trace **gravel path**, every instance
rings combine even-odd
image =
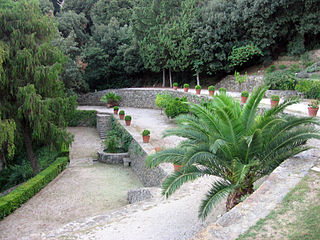
[[[72,221],[85,217],[97,215],[108,210],[121,207],[127,204],[126,195],[128,190],[134,188],[142,186],[136,176],[129,168],[125,168],[121,166],[107,165],[100,163],[93,163],[92,158],[101,145],[101,141],[95,128],[88,128],[81,127],[68,129],[75,135],[75,140],[71,149],[71,162],[68,168],[47,186],[21,207],[2,221],[0,223],[0,239],[42,239],[41,234],[58,228]]]

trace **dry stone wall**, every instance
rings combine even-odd
[[[250,92],[256,87],[260,86],[264,84],[263,77],[263,75],[249,76],[248,77],[246,81],[240,85],[235,81],[235,77],[233,75],[229,75],[223,79],[218,83],[215,86],[217,90],[222,87],[227,89],[227,91],[235,92],[239,92],[246,91]]]

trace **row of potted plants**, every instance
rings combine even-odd
[[[320,102],[317,100],[311,100],[308,105],[308,112],[309,116],[316,116],[319,109]],[[271,107],[274,107],[278,105],[280,100],[280,97],[277,95],[272,95],[270,99]],[[241,102],[245,104],[249,96],[249,94],[247,91],[243,91],[241,94]]]
[[[129,115],[125,115],[125,111],[124,110],[120,110],[119,112],[119,108],[120,107],[116,106],[114,108],[114,113],[115,115],[119,115],[119,119],[121,120],[125,120],[126,126],[130,126],[131,125],[132,117]],[[149,143],[150,139],[150,131],[146,129],[142,132],[143,143]]]
[[[213,96],[215,91],[215,86],[211,85],[208,87],[209,95],[209,96]],[[195,86],[196,94],[200,95],[201,93],[201,89],[203,88],[199,85],[197,85]],[[183,85],[184,91],[184,92],[188,92],[189,90],[190,85],[189,84],[185,84]],[[178,89],[178,83],[173,83],[173,89],[176,90]],[[226,89],[225,88],[221,88],[220,87],[219,92],[224,91],[222,92],[226,92]]]

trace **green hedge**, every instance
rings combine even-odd
[[[96,125],[97,118],[96,115],[97,114],[96,111],[90,110],[92,111],[82,110],[77,110],[73,113],[75,114],[70,115],[67,120],[68,122],[68,126],[72,127],[81,126],[95,127]]]
[[[58,175],[63,171],[68,163],[69,159],[68,157],[59,157],[47,168],[34,177],[27,181],[27,182],[20,186],[10,193],[0,198],[0,220],[2,219],[14,211],[36,194]]]

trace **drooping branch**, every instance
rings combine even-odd
[[[57,0],[57,3],[60,7],[61,9],[63,7],[64,1],[65,0]]]

